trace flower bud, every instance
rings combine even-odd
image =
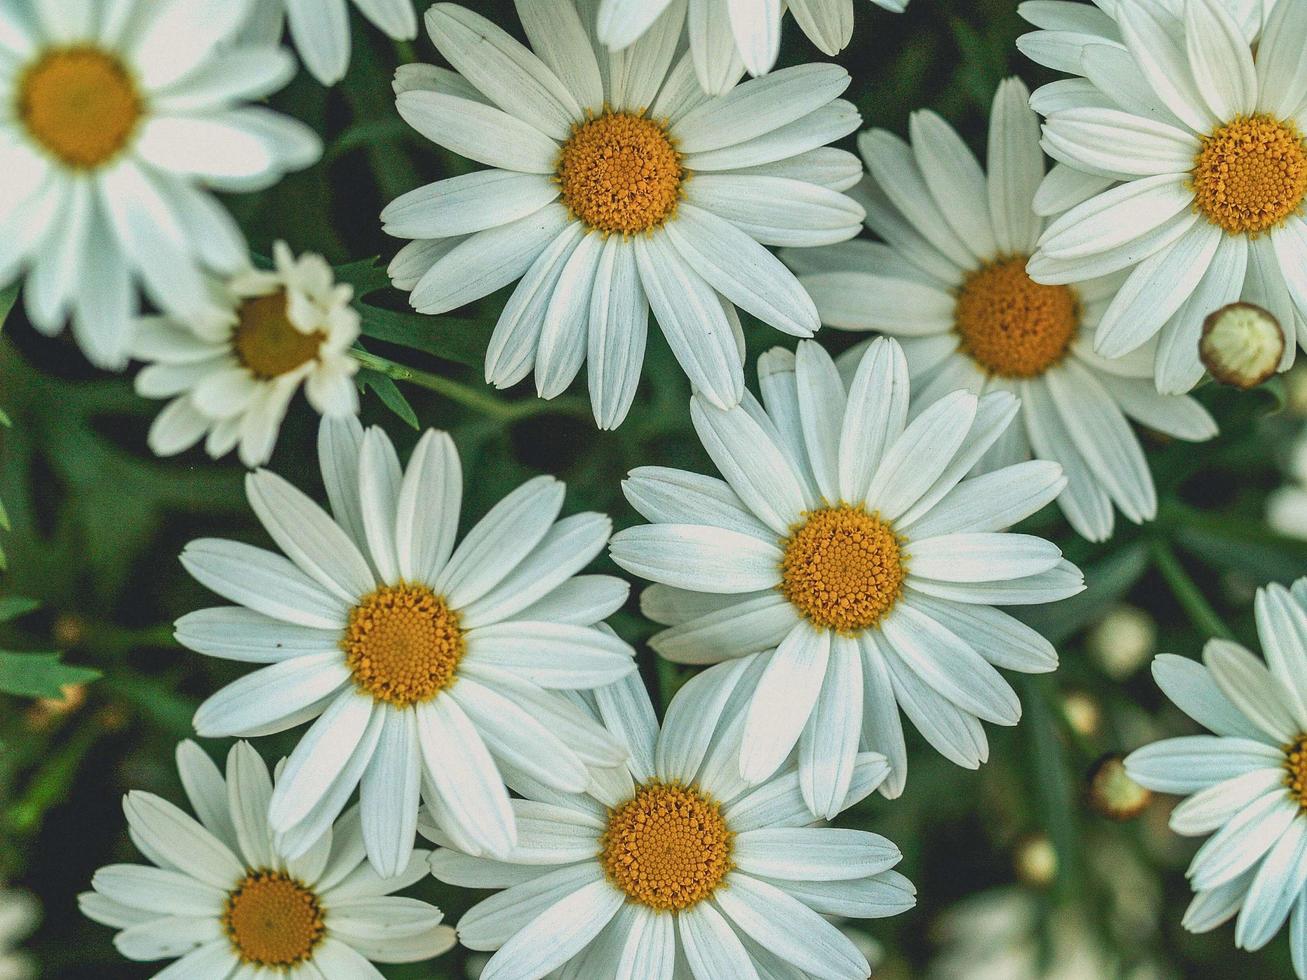
[[[1122,756],[1113,754],[1104,757],[1097,762],[1089,774],[1088,800],[1093,809],[1103,816],[1116,821],[1125,821],[1135,818],[1145,809],[1152,799],[1151,791],[1135,782],[1127,773]]]
[[[1263,383],[1276,372],[1285,351],[1286,340],[1282,326],[1270,312],[1252,304],[1239,302],[1228,305],[1210,315],[1204,323],[1199,348],[1201,360],[1207,369],[1218,382],[1246,390]]]

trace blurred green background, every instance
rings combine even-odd
[[[1307,544],[1267,530],[1262,515],[1303,421],[1293,377],[1246,395],[1208,386],[1198,394],[1223,425],[1220,439],[1199,447],[1145,439],[1162,500],[1160,519],[1142,530],[1125,524],[1106,546],[1087,546],[1050,508],[1030,522],[1084,568],[1091,587],[1083,596],[1028,614],[1060,647],[1063,667],[1053,676],[1016,679],[1026,714],[1017,730],[990,728],[991,762],[976,774],[949,765],[910,732],[911,777],[900,801],[872,799],[840,819],[890,836],[906,853],[902,870],[919,886],[919,909],[900,918],[864,924],[887,953],[877,977],[923,977],[946,946],[933,976],[977,977],[984,950],[968,951],[966,935],[1057,969],[1056,977],[1291,977],[1285,936],[1256,956],[1235,951],[1229,926],[1209,936],[1189,936],[1178,924],[1189,895],[1182,871],[1195,846],[1166,832],[1170,800],[1157,800],[1131,821],[1111,821],[1092,806],[1091,773],[1099,759],[1190,726],[1160,698],[1143,661],[1154,627],[1156,648],[1196,656],[1205,637],[1224,630],[1255,647],[1250,603],[1255,585],[1307,572]],[[158,405],[134,397],[129,378],[93,374],[69,341],[39,339],[16,309],[0,340],[0,405],[13,427],[0,430],[0,492],[12,530],[0,536],[8,568],[0,582],[0,651],[63,651],[67,664],[100,672],[61,701],[0,698],[0,880],[33,892],[44,906],[43,922],[28,944],[43,978],[137,978],[158,968],[121,961],[106,929],[80,918],[74,900],[101,864],[139,860],[126,835],[119,799],[131,787],[182,800],[172,756],[198,702],[244,670],[182,650],[170,639],[173,619],[215,600],[186,576],[176,558],[187,540],[212,534],[268,544],[244,502],[239,464],[192,454],[164,462],[149,456],[144,437]],[[399,245],[382,235],[378,215],[385,203],[411,187],[470,168],[413,135],[395,115],[388,79],[397,63],[437,58],[428,40],[397,46],[356,18],[354,61],[347,80],[328,92],[303,73],[273,104],[317,126],[329,147],[322,164],[266,193],[230,200],[256,253],[267,255],[275,238],[323,253],[366,292],[364,345],[384,371],[365,374],[364,419],[384,425],[405,451],[416,440],[415,422],[452,431],[467,470],[466,526],[530,474],[552,472],[568,483],[567,511],[604,510],[622,527],[636,520],[619,492],[622,475],[641,463],[711,469],[688,424],[686,383],[661,339],[652,331],[644,383],[628,422],[614,434],[595,431],[583,390],[540,403],[529,380],[516,391],[494,393],[481,382],[480,358],[506,290],[451,318],[417,318],[366,259],[388,260]],[[851,97],[871,125],[903,132],[912,109],[933,107],[982,149],[990,98],[1000,78],[1019,72],[1033,85],[1049,79],[1019,56],[1012,41],[1024,30],[1012,0],[916,0],[901,18],[859,0],[857,31],[839,61],[852,73]],[[316,416],[297,400],[270,467],[321,496],[314,446]],[[654,661],[634,597],[612,625],[636,645],[656,702],[662,705],[684,676]],[[463,978],[464,952],[457,950],[433,964],[384,969],[389,977]],[[480,896],[426,881],[416,893],[443,906],[452,922]],[[787,23],[783,65],[819,58],[800,32]],[[520,35],[510,0],[471,4]],[[748,322],[749,361],[784,337]],[[49,658],[32,693],[90,673],[57,674]],[[269,759],[290,750],[297,730],[259,744]],[[1021,971],[1007,960],[984,977],[1021,979]],[[1126,601],[1145,615],[1099,622]],[[861,338],[831,331],[821,337],[834,350]],[[214,741],[205,746],[221,759],[229,745]],[[943,914],[969,896],[968,913]]]

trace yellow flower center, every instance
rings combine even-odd
[[[466,644],[456,613],[428,588],[420,585],[385,586],[363,598],[351,612],[342,642],[347,664],[358,687],[376,699],[402,708],[432,699],[452,683]]]
[[[112,55],[91,47],[72,47],[50,51],[33,64],[22,77],[18,87],[17,114],[35,140],[66,165],[80,169],[94,169],[108,162],[124,149],[142,117],[145,109],[132,79],[120,61]]]
[[[1307,151],[1303,136],[1294,123],[1280,121],[1266,114],[1239,118],[1221,127],[1204,139],[1192,174],[1197,208],[1208,220],[1231,234],[1246,234],[1255,237],[1278,226],[1301,207],[1307,196]]]
[[[317,357],[326,336],[321,330],[306,334],[295,327],[288,316],[288,297],[283,289],[270,295],[245,301],[238,311],[238,320],[232,339],[235,354],[242,365],[258,378],[269,380],[290,372]]]
[[[608,826],[603,838],[600,859],[609,879],[631,899],[659,911],[681,911],[711,896],[731,868],[732,837],[719,806],[692,787],[654,783],[639,787],[634,798],[610,811]]]
[[[664,128],[650,119],[628,113],[609,113],[576,126],[562,149],[557,175],[563,202],[577,218],[590,227],[608,233],[632,234],[647,231],[663,223],[674,211],[685,176],[679,153],[674,149]]]
[[[1304,811],[1307,811],[1307,733],[1303,733],[1294,742],[1284,746],[1285,760],[1283,766],[1286,772],[1285,783],[1293,797]]]
[[[323,911],[314,893],[284,873],[263,870],[251,872],[228,897],[222,918],[223,927],[244,963],[276,968],[293,966],[308,960],[326,932]]]
[[[849,634],[875,626],[891,609],[900,596],[906,572],[899,539],[888,523],[858,507],[839,506],[812,511],[784,543],[781,591],[815,626]]]
[[[1065,355],[1079,325],[1079,312],[1075,293],[1067,286],[1034,283],[1026,272],[1027,257],[1019,256],[1000,260],[984,266],[970,275],[960,291],[955,309],[955,327],[961,342],[961,350],[991,374],[1013,378],[1028,378],[1040,375]]]

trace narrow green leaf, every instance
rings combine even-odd
[[[357,381],[361,391],[373,390],[384,404],[401,419],[416,430],[421,426],[415,411],[392,379],[372,369],[361,368],[357,376]]]
[[[40,607],[40,602],[29,598],[14,596],[0,597],[0,623],[11,621],[36,610]]]
[[[19,288],[19,284],[16,282],[0,291],[0,328],[2,328],[14,306],[18,296]]]
[[[88,682],[101,676],[97,670],[63,664],[59,653],[20,653],[0,650],[0,692],[25,697],[43,697],[56,698],[62,695],[62,686]]]
[[[434,317],[388,310],[361,303],[358,307],[362,316],[362,331],[365,336],[400,345],[467,366],[480,367],[484,361],[485,351],[494,328],[494,321],[445,317]]]
[[[347,284],[355,288],[355,300],[360,300],[372,293],[390,286],[390,280],[385,266],[380,265],[377,256],[335,267],[334,271],[337,282]]]

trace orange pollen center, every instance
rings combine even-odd
[[[1079,325],[1079,312],[1075,293],[1067,286],[1034,283],[1026,272],[1027,257],[1018,256],[1000,260],[984,266],[970,275],[959,293],[954,314],[961,350],[988,372],[1002,377],[1027,378],[1038,376],[1064,357]]]
[[[1307,734],[1301,734],[1295,742],[1284,746],[1285,760],[1283,766],[1286,772],[1285,783],[1291,794],[1303,810],[1307,812]]]
[[[1265,114],[1237,118],[1204,138],[1193,172],[1193,181],[1197,208],[1208,220],[1231,234],[1247,234],[1254,237],[1274,228],[1300,209],[1307,196],[1307,150],[1303,135],[1292,122],[1283,122]]]
[[[647,231],[663,223],[675,210],[685,175],[679,153],[674,149],[664,128],[650,119],[627,113],[609,113],[576,126],[562,149],[557,175],[563,201],[573,214],[590,227],[608,233],[632,234]]]
[[[452,683],[466,643],[456,615],[443,600],[423,585],[385,586],[363,598],[351,612],[342,642],[347,664],[358,687],[378,700],[403,708],[433,698]]]
[[[73,47],[49,51],[24,72],[18,87],[17,113],[34,139],[66,165],[80,169],[94,169],[108,162],[124,149],[144,114],[144,107],[133,80],[117,57],[92,47]]]
[[[718,804],[691,787],[653,783],[639,787],[634,798],[610,811],[608,826],[601,840],[601,863],[613,884],[635,901],[659,911],[681,911],[711,896],[731,868],[732,837]]]
[[[889,524],[859,507],[840,506],[812,511],[783,544],[781,592],[816,626],[846,634],[874,627],[899,600],[906,572],[900,541]]]
[[[317,358],[326,336],[322,331],[304,333],[289,320],[287,295],[283,289],[270,295],[247,300],[239,307],[238,320],[232,338],[232,344],[239,362],[258,378],[269,380],[290,372]]]
[[[246,963],[272,967],[289,967],[308,960],[326,932],[323,911],[314,893],[284,873],[264,870],[251,872],[227,898],[221,922],[240,957]]]

